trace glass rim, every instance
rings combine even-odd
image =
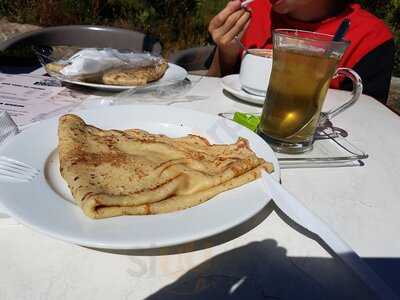
[[[273,29],[273,34],[278,34],[289,38],[305,40],[320,42],[322,42],[339,45],[348,45],[351,43],[350,42],[346,40],[338,41],[333,41],[333,39],[334,35],[316,32],[303,30],[295,29],[283,28]],[[308,34],[311,35],[306,37],[304,36],[297,36],[289,33],[295,33]]]

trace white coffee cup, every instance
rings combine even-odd
[[[239,77],[241,85],[243,90],[251,94],[259,96],[265,96],[268,86],[272,68],[272,50],[268,49],[249,49],[242,59]]]

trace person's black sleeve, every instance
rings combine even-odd
[[[395,47],[394,40],[389,40],[373,50],[360,60],[353,68],[360,76],[362,79],[364,88],[363,93],[372,97],[385,104],[386,104],[388,97],[394,61],[394,57]],[[352,84],[350,80],[345,80],[340,88],[347,90],[352,90]]]

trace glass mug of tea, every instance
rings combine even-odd
[[[339,76],[348,77],[353,83],[352,98],[341,106],[323,114],[324,118],[332,117],[346,109],[356,102],[362,93],[363,86],[359,75],[351,69],[345,68],[336,68],[339,62],[349,44],[347,41],[333,42],[333,36],[306,31],[283,29],[278,29],[273,31],[273,65],[267,93],[260,122],[257,131],[270,145],[276,152],[291,153],[301,153],[311,150],[313,146],[315,132],[320,119],[322,107],[332,78]]]

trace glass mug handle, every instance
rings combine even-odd
[[[361,95],[363,90],[363,86],[362,81],[360,77],[356,72],[351,69],[347,68],[338,68],[335,73],[335,74],[333,78],[335,78],[339,76],[343,76],[348,78],[353,82],[352,98],[344,104],[336,108],[335,108],[323,113],[323,119],[328,119],[332,118],[336,116],[345,110],[350,107],[358,100]]]

